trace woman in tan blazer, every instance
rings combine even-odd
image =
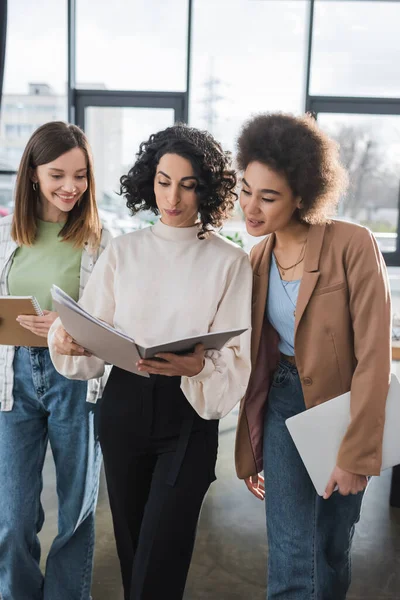
[[[312,117],[297,118],[287,115],[259,115],[245,124],[238,141],[238,162],[243,174],[241,200],[248,232],[255,236],[267,236],[250,252],[253,270],[252,373],[248,389],[242,402],[236,441],[236,466],[238,475],[257,498],[265,499],[269,548],[267,600],[344,600],[350,583],[350,547],[368,477],[380,473],[385,404],[390,380],[390,294],[385,264],[373,236],[368,229],[351,223],[329,219],[345,186],[346,174],[339,163],[337,145],[320,131]],[[317,495],[285,425],[285,419],[350,390],[352,420],[341,445],[336,465],[323,498]]]

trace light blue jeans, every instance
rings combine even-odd
[[[53,366],[47,348],[17,347],[14,360],[14,406],[11,412],[0,412],[0,599],[5,600],[89,600],[90,594],[94,541],[94,516],[97,499],[101,455],[95,431],[94,412],[95,406],[85,401],[87,386],[86,382],[68,380],[57,373]],[[57,481],[58,509],[58,534],[53,542],[47,559],[45,577],[39,569],[40,547],[38,535],[45,519],[40,499],[42,488],[42,472],[48,440],[54,457]]]
[[[303,394],[296,367],[285,361],[281,361],[275,373],[269,395],[265,419],[264,442],[264,456],[268,545],[268,567],[267,600],[344,600],[350,584],[351,574],[350,551],[355,525],[359,519],[363,494],[343,496],[336,492],[326,501],[317,495],[285,424],[287,418],[305,410]]]

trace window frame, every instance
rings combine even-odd
[[[187,122],[188,116],[190,85],[191,51],[193,4],[193,0],[187,0],[187,33],[186,84],[185,92],[149,91],[133,91],[78,89],[76,83],[76,10],[77,0],[67,0],[68,9],[68,121],[84,127],[84,110],[86,106],[101,106],[155,108],[174,108],[176,120]]]
[[[315,2],[324,0],[310,0],[309,7],[309,14],[307,48],[307,63],[305,87],[305,111],[313,115],[317,120],[319,114],[327,113],[342,114],[361,114],[396,116],[400,116],[400,98],[372,97],[357,97],[322,95],[310,95],[310,85],[312,64],[313,42],[313,34],[315,10]],[[400,189],[399,189],[398,202],[398,209],[396,250],[393,252],[384,252],[383,256],[387,266],[394,267],[400,267]],[[400,0],[387,0],[385,1],[399,2]],[[372,2],[376,2],[379,0],[367,0]],[[399,178],[399,188],[400,188],[400,176]],[[350,0],[341,0],[345,2]]]

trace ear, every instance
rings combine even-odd
[[[38,178],[36,173],[36,169],[30,168],[29,171],[29,176],[32,183],[38,183]]]
[[[296,200],[296,208],[298,209],[302,209],[304,207],[303,200],[301,197],[297,197]]]

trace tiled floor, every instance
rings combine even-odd
[[[263,504],[250,495],[243,483],[237,480],[233,469],[234,419],[230,417],[222,425],[218,466],[218,480],[212,486],[203,508],[193,560],[184,600],[263,600],[265,596],[265,575],[266,549]],[[365,500],[362,518],[355,536],[353,559],[353,584],[348,600],[400,600],[400,509],[390,509],[388,501],[390,484],[390,471],[372,481]],[[113,538],[111,521],[103,477],[97,515],[97,536],[93,588],[93,600],[123,600],[118,565]],[[56,527],[56,502],[54,488],[54,473],[50,454],[45,464],[45,484],[43,497],[47,520],[41,536],[45,556]]]

